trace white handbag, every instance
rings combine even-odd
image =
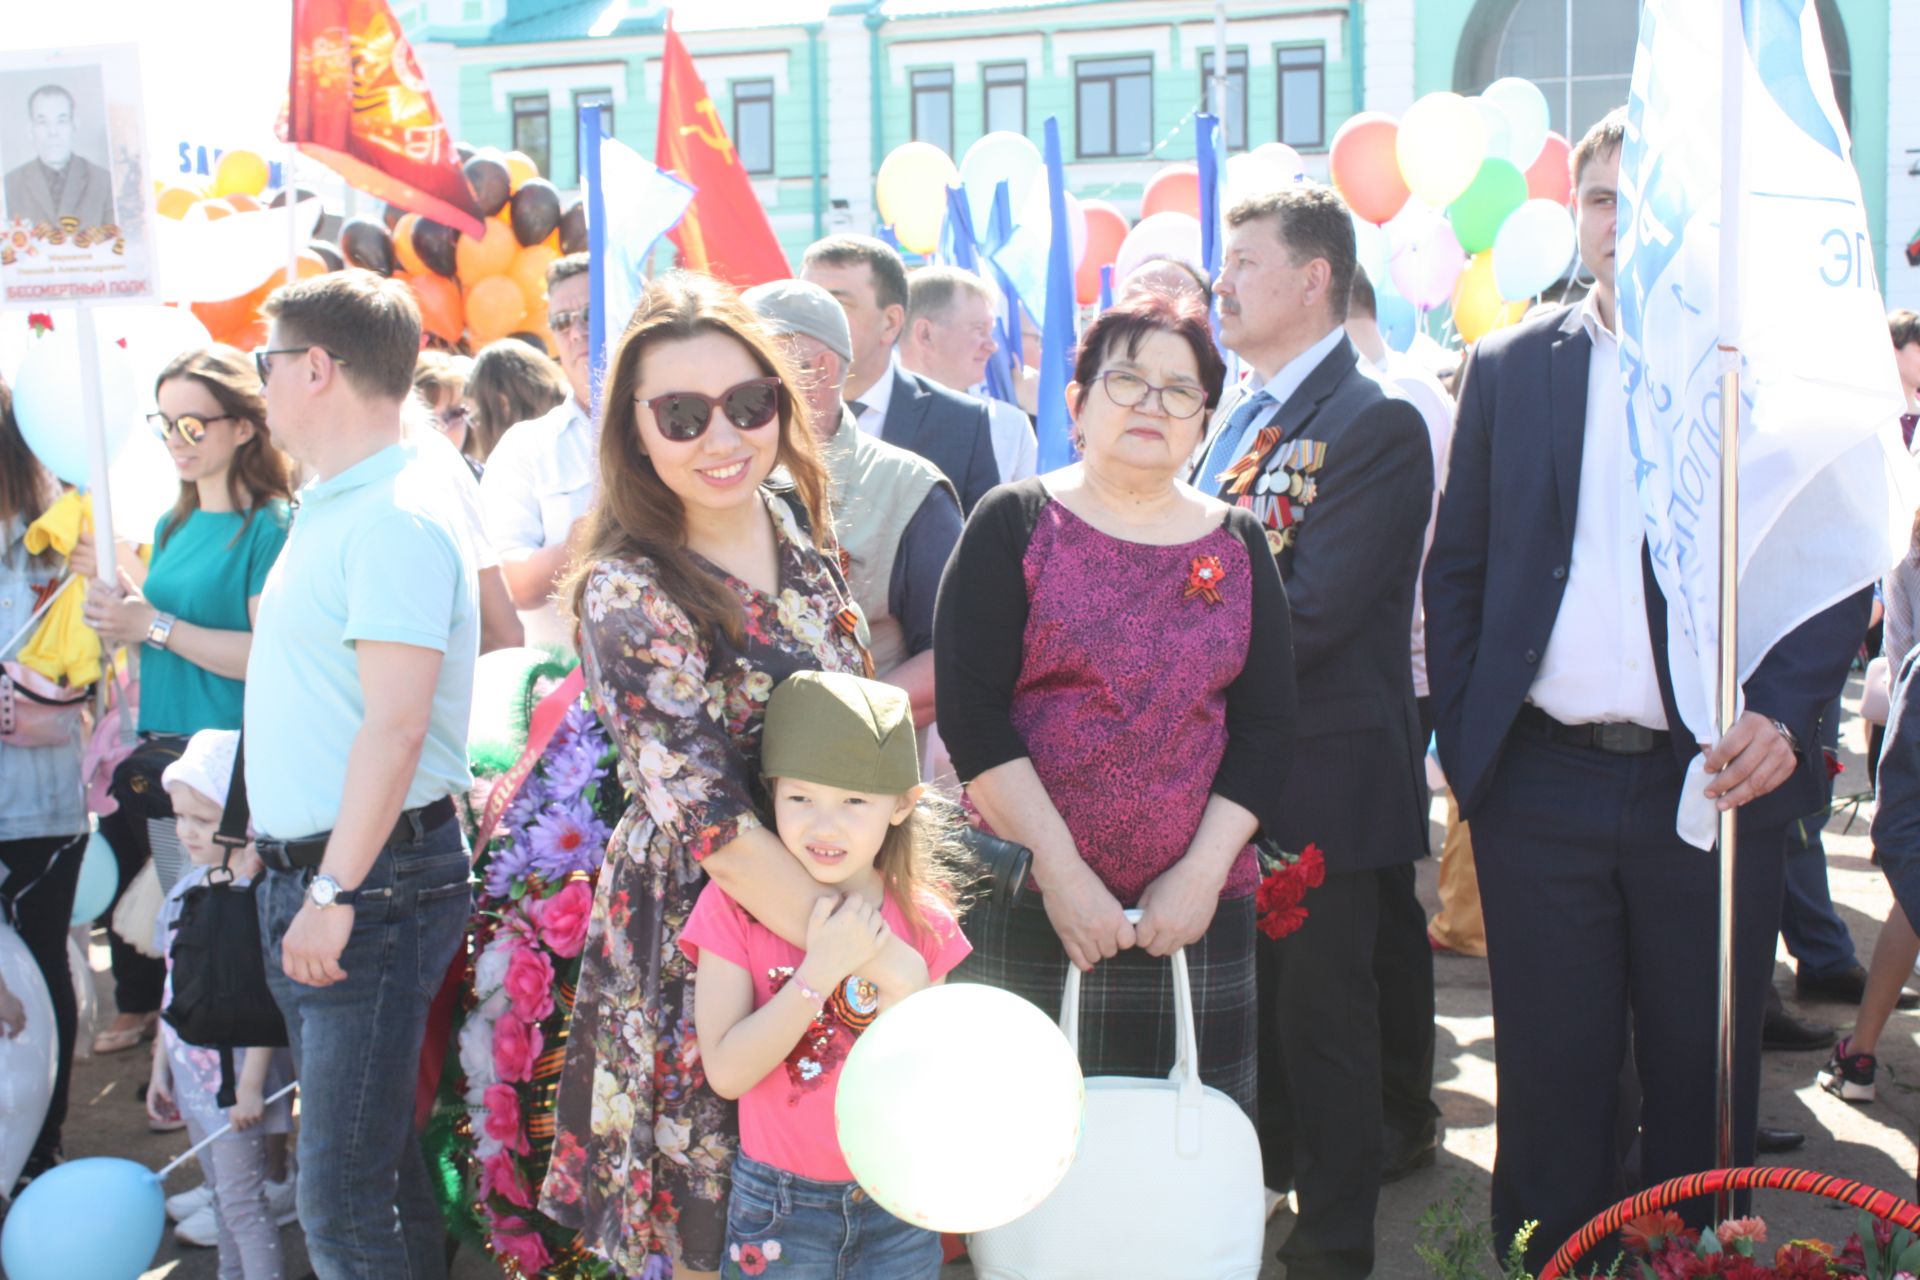
[[[1061,1184],[1031,1212],[1005,1225],[970,1236],[969,1253],[977,1280],[1110,1280],[1124,1275],[1158,1280],[1256,1280],[1261,1270],[1265,1227],[1263,1170],[1256,1127],[1226,1094],[1201,1084],[1192,996],[1184,951],[1173,953],[1176,1061],[1168,1079],[1105,1076],[1085,1080],[1085,1110],[1079,1152]],[[1063,994],[1060,1027],[1078,1052],[1080,970],[1070,967]]]

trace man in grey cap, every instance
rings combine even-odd
[[[935,598],[942,572],[962,528],[961,506],[953,486],[932,462],[859,430],[843,403],[843,388],[853,358],[850,331],[842,306],[820,286],[798,280],[782,280],[750,288],[742,298],[786,344],[796,365],[832,484],[832,509],[852,593],[869,621],[875,671],[882,680],[907,690],[922,737],[934,714],[932,627]]]

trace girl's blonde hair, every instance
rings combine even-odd
[[[957,917],[963,908],[978,877],[978,865],[960,835],[967,824],[964,811],[957,804],[930,791],[925,793],[902,822],[890,827],[875,860],[888,893],[895,899],[912,929],[924,939],[933,933],[922,906],[933,902]]]

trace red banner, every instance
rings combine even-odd
[[[434,103],[412,49],[385,0],[294,0],[293,48],[288,117],[288,139],[341,174],[354,188],[480,239],[486,226],[466,181],[454,142]]]
[[[791,269],[727,132],[678,33],[669,25],[666,33],[655,165],[682,178],[698,192],[680,224],[669,234],[680,251],[681,265],[708,273],[742,288],[791,276]]]

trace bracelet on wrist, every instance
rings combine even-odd
[[[810,986],[796,969],[790,983],[814,1008],[817,1013],[824,1010],[828,1001],[828,997]]]

